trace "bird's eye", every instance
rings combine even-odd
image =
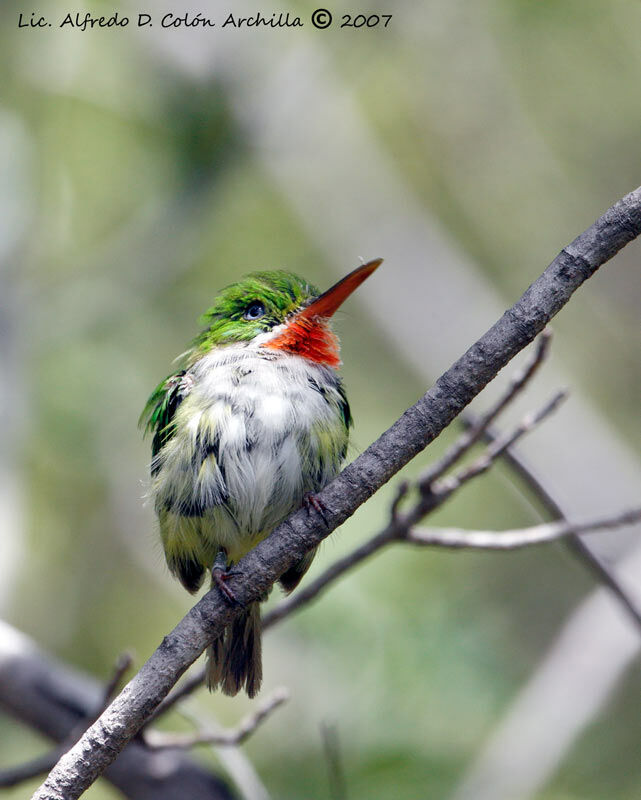
[[[251,321],[259,319],[264,316],[266,312],[265,307],[263,303],[259,301],[254,301],[247,307],[243,315],[243,318]]]

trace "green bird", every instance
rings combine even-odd
[[[181,358],[181,368],[162,381],[152,393],[139,420],[145,431],[153,434],[150,490],[159,522],[160,534],[168,567],[188,591],[196,592],[207,572],[230,602],[235,598],[225,582],[233,566],[292,512],[306,503],[320,509],[314,495],[336,476],[345,457],[352,420],[346,394],[336,369],[340,364],[338,339],[330,327],[330,318],[347,297],[381,264],[381,258],[360,266],[321,295],[308,281],[286,271],[258,271],[223,290],[199,321],[205,327]],[[259,691],[262,675],[259,602],[246,606],[208,650],[207,677],[209,687],[233,696],[243,688],[251,698]],[[279,577],[285,592],[294,589],[314,559],[313,551]]]

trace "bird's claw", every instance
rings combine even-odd
[[[237,570],[228,570],[215,566],[212,570],[212,580],[219,590],[224,599],[232,606],[242,606],[242,604],[236,597],[233,591],[227,584],[228,578],[243,574]]]
[[[308,515],[311,515],[312,508],[320,515],[324,522],[325,526],[329,528],[329,523],[325,513],[327,508],[318,497],[318,496],[311,492],[306,492],[303,497],[303,504],[307,511]]]

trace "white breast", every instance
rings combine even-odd
[[[239,346],[231,346],[213,351],[192,366],[193,388],[176,413],[174,435],[161,450],[158,461],[160,467],[154,485],[156,506],[171,509],[172,515],[209,520],[208,525],[201,525],[202,532],[216,547],[223,546],[229,550],[248,549],[302,503],[304,492],[317,490],[335,475],[341,462],[334,453],[322,455],[323,437],[332,436],[340,449],[346,443],[346,432],[340,414],[340,397],[337,390],[338,379],[333,371],[300,357]]]

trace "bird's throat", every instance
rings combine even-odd
[[[287,323],[284,329],[274,338],[265,343],[265,346],[302,356],[314,362],[336,368],[340,365],[338,338],[322,318],[308,319],[296,317]]]

